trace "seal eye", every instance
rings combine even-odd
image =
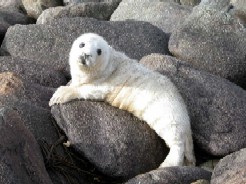
[[[85,45],[85,43],[82,43],[78,46],[81,48],[83,48]]]
[[[100,55],[101,55],[102,51],[101,49],[97,49],[97,54]]]

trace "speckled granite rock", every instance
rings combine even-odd
[[[132,58],[139,59],[144,56],[154,52],[165,54],[168,54],[168,36],[156,27],[148,23],[129,21],[121,22],[99,21],[93,19],[81,18],[77,18],[73,18],[59,19],[47,25],[42,25],[14,26],[9,29],[2,45],[2,49],[7,52],[12,56],[35,61],[39,64],[42,64],[46,66],[51,66],[55,69],[69,72],[68,65],[68,57],[71,46],[74,40],[83,33],[88,32],[95,32],[101,35],[116,49],[124,52]]]
[[[75,101],[60,105],[52,106],[52,113],[58,124],[66,134],[72,146],[85,156],[90,162],[94,164],[97,169],[106,175],[117,178],[128,179],[138,174],[152,170],[158,167],[163,161],[169,150],[164,145],[164,141],[160,139],[154,131],[146,123],[142,122],[127,112],[111,106],[103,102],[79,101]]]

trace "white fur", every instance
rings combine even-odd
[[[186,106],[182,98],[177,89],[167,77],[156,72],[151,71],[144,67],[135,60],[130,59],[126,55],[111,48],[105,40],[96,34],[88,33],[79,37],[73,44],[71,49],[69,61],[72,79],[70,86],[62,86],[57,89],[50,101],[49,105],[51,106],[55,104],[68,102],[74,99],[89,99],[104,100],[112,105],[128,111],[132,113],[140,119],[146,121],[166,143],[170,148],[170,152],[160,167],[175,166],[179,166],[183,165],[184,157],[186,158],[188,165],[195,165],[195,158],[193,152],[193,142],[191,133],[190,122]],[[85,54],[90,55],[86,60],[86,64],[82,64],[81,56]],[[98,56],[97,49],[102,49],[102,54]],[[86,45],[82,48],[78,47],[82,42]]]

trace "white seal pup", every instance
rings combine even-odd
[[[195,159],[193,151],[193,143],[189,117],[184,101],[176,88],[169,78],[156,72],[149,70],[135,60],[131,59],[121,52],[117,51],[108,45],[108,43],[99,35],[92,33],[86,33],[75,40],[72,46],[69,57],[69,61],[72,80],[70,86],[63,86],[59,87],[52,97],[49,103],[50,107],[55,104],[64,103],[76,99],[86,99],[103,100],[114,106],[132,113],[140,119],[146,121],[151,128],[155,130],[158,135],[163,139],[170,148],[170,152],[160,167],[177,166],[183,166],[185,157],[187,165],[195,165]]]

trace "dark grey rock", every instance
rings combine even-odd
[[[48,9],[50,7],[60,6],[63,5],[63,1],[61,0],[30,0],[22,0],[23,5],[28,15],[29,16],[34,18],[37,19],[40,14],[41,14],[43,10]]]
[[[1,0],[0,3],[0,7],[1,9],[4,8],[10,9],[18,11],[23,11],[24,9],[24,7],[22,3],[22,0],[6,0],[8,1],[4,0]]]
[[[196,146],[204,150],[211,155],[224,156],[240,149],[246,147],[246,139],[245,135],[246,131],[246,126],[245,122],[246,116],[245,112],[246,110],[246,91],[225,79],[219,77],[206,72],[197,70],[183,62],[169,56],[151,55],[142,59],[140,62],[149,68],[160,72],[169,76],[178,88],[185,100],[190,114],[193,137]]]
[[[47,89],[34,84],[28,83],[12,73],[8,72],[0,73],[0,106],[3,107],[14,109],[25,126],[34,136],[39,143],[42,148],[42,151],[47,168],[47,170],[54,184],[66,184],[70,181],[76,180],[84,183],[85,184],[87,183],[84,178],[89,178],[84,173],[79,171],[87,169],[87,167],[80,167],[80,164],[76,165],[74,164],[76,160],[72,157],[72,153],[65,150],[62,144],[65,140],[64,134],[61,131],[58,126],[55,122],[51,114],[50,109],[48,106],[48,102],[54,90]],[[46,95],[48,90],[50,94]],[[82,163],[86,165],[86,162]],[[88,168],[88,173],[90,171]],[[64,174],[67,176],[66,178]]]
[[[56,141],[60,138],[58,134],[58,130],[56,126],[53,123],[52,116],[50,112],[50,110],[45,109],[41,107],[36,106],[29,102],[15,102],[11,103],[5,103],[4,106],[12,108],[16,110],[27,129],[33,134],[37,141],[46,141],[49,145],[55,144]]]
[[[0,105],[6,104],[7,103],[9,104],[20,101],[23,102],[29,102],[33,104],[35,106],[43,107],[44,108],[49,109],[48,103],[54,91],[54,89],[40,86],[40,85],[30,83],[25,81],[18,76],[12,72],[2,72],[4,73],[0,73]]]
[[[47,25],[33,25],[23,26],[17,25],[10,28],[7,33],[3,42],[2,49],[7,52],[12,56],[35,61],[46,66],[51,66],[56,69],[60,70],[69,71],[68,66],[68,58],[71,46],[74,40],[83,33],[90,32],[95,32],[104,37],[109,43],[112,46],[117,50],[123,51],[132,58],[137,59],[154,52],[158,53],[167,54],[168,39],[166,34],[154,26],[148,23],[131,21],[129,22],[121,22],[99,21],[94,19],[82,18],[68,18],[66,19],[59,19]]]
[[[208,6],[202,6],[193,7],[193,13],[185,21],[180,28],[174,31],[170,38],[169,45],[169,49],[174,56],[189,63],[196,68],[207,71],[227,79],[245,88],[246,86],[245,78],[246,68],[246,28],[242,25],[238,19],[226,12],[221,10],[219,11]]]
[[[18,113],[21,119],[24,123],[27,128],[31,131],[37,140],[44,140],[50,144],[54,144],[59,138],[58,131],[52,122],[52,116],[50,112],[50,108],[48,106],[48,102],[50,98],[53,93],[53,90],[42,87],[34,84],[30,84],[23,80],[13,73],[9,72],[4,72],[0,74],[0,107],[7,107],[15,109]]]
[[[225,157],[218,163],[213,172],[211,183],[212,184],[242,184],[246,183],[246,174],[245,176],[246,170],[246,166],[245,168],[246,162],[246,149],[242,149],[242,150],[233,153]]]
[[[156,170],[143,174],[139,175],[125,183],[126,184],[176,184],[190,184],[195,181],[199,179],[203,179],[210,180],[211,176],[211,173],[207,171],[197,167],[167,167],[169,168],[164,168]]]
[[[23,123],[16,112],[5,108],[0,108],[0,133],[1,131],[0,138],[0,153],[1,157],[0,162],[0,183],[9,184],[52,184],[44,165],[42,156],[38,145],[35,139],[31,133],[26,129]]]
[[[14,10],[6,10],[5,8],[1,7],[0,8],[0,43],[1,43],[8,28],[13,25],[18,24],[26,24],[30,23],[30,19],[25,15]]]
[[[138,174],[157,168],[163,161],[168,151],[164,143],[150,127],[146,123],[142,122],[127,112],[108,105],[103,102],[79,101],[74,101],[61,105],[53,106],[51,111],[58,124],[66,134],[73,147],[78,150],[102,173],[115,178],[128,179]]]
[[[0,72],[6,72],[8,71],[16,73],[19,76],[26,81],[33,83],[39,84],[43,86],[52,87],[56,88],[67,83],[67,81],[64,74],[61,72],[51,68],[51,67],[40,65],[39,64],[29,60],[24,60],[7,56],[5,57],[0,57]]]
[[[193,8],[186,6],[182,6],[176,3],[166,2],[161,2],[158,0],[151,1],[149,0],[139,0],[135,1],[131,0],[123,0],[119,5],[118,7],[112,15],[110,20],[113,21],[120,21],[129,19],[132,20],[144,21],[149,22],[163,30],[164,32],[169,33],[178,28],[179,26],[191,12]]]
[[[50,8],[42,12],[42,14],[38,17],[37,22],[37,24],[44,24],[53,20],[53,19],[70,17],[91,17],[100,20],[109,20],[110,17],[112,13],[113,13],[117,6],[117,4],[113,3],[108,3],[104,2],[96,3],[91,2],[87,3],[81,3],[79,4],[62,7],[63,6],[58,7]]]

